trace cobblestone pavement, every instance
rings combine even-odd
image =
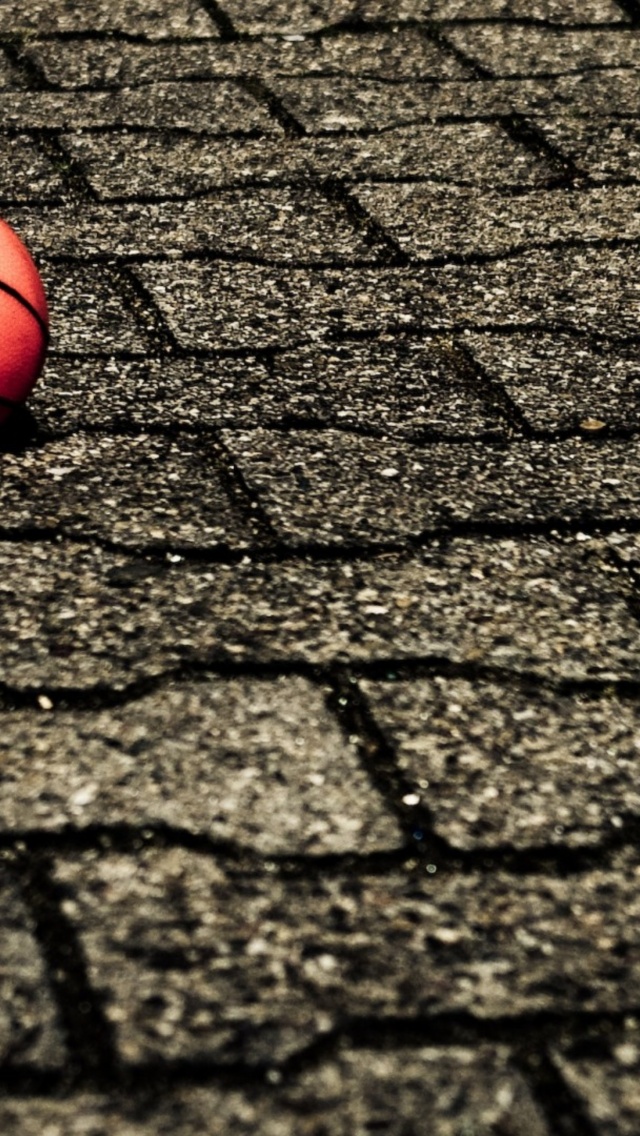
[[[3,509],[0,521],[0,990],[0,1133],[10,1136],[631,1136],[640,1133],[640,429],[640,2],[633,0],[5,0],[0,5],[0,211],[34,251],[51,297],[53,343],[44,381],[1,439]]]

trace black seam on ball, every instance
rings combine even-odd
[[[37,322],[43,335],[45,342],[45,349],[49,345],[49,330],[47,325],[38,312],[36,308],[15,289],[4,282],[0,281],[0,290],[9,295],[21,304],[34,318]]]

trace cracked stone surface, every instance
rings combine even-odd
[[[591,1056],[577,1052],[569,1046],[557,1049],[554,1054],[554,1059],[570,1087],[584,1105],[587,1116],[597,1136],[631,1136],[636,1131],[640,1117],[640,1096],[638,1090],[638,1075],[640,1064],[640,1054],[637,1018],[629,1016],[618,1036],[598,1046],[599,1052]]]
[[[153,0],[152,5],[142,0],[129,0],[122,4],[114,4],[106,0],[90,0],[80,8],[66,0],[52,0],[46,5],[17,3],[13,0],[7,0],[0,14],[0,33],[23,34],[35,33],[39,34],[93,32],[120,33],[145,36],[151,39],[186,36],[193,37],[211,37],[217,34],[216,26],[196,0]]]

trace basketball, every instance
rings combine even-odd
[[[42,369],[48,342],[48,310],[43,286],[37,269],[25,246],[7,223],[0,219],[0,423],[4,422],[15,407],[21,405],[29,395]]]

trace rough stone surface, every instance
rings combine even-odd
[[[613,240],[637,240],[640,236],[640,213],[636,210],[637,187],[600,188],[571,194],[564,189],[528,193],[514,197],[478,190],[434,184],[360,186],[355,192],[356,198],[403,250],[419,260],[476,255],[497,255],[527,247],[534,249],[567,241],[581,242]]]
[[[6,217],[34,254],[79,259],[100,255],[123,257],[170,256],[204,251],[231,254],[246,259],[261,258],[286,264],[293,261],[376,260],[385,247],[365,238],[340,202],[332,202],[319,191],[264,188],[259,190],[230,190],[189,202],[88,208],[79,218],[76,208],[66,206],[58,209],[14,210]]]
[[[280,1060],[355,1014],[368,1019],[463,1011],[485,1020],[523,1012],[629,1010],[637,1003],[639,985],[637,863],[617,860],[615,865],[562,879],[539,874],[520,879],[500,872],[443,875],[357,872],[346,878],[292,878],[224,868],[210,858],[176,849],[164,852],[141,849],[137,856],[85,854],[57,861],[56,879],[66,892],[65,910],[80,936],[94,985],[102,992],[123,1060],[215,1057],[218,1062]]]
[[[446,29],[446,39],[464,53],[465,58],[485,68],[493,75],[505,77],[511,76],[563,74],[607,67],[637,67],[640,62],[640,46],[635,30],[622,27],[614,30],[597,28],[535,27],[504,22],[491,24],[460,25]]]
[[[447,183],[524,185],[544,183],[561,169],[546,156],[532,154],[515,144],[504,131],[490,123],[450,123],[388,131],[362,138],[355,136],[277,140],[212,139],[205,148],[196,139],[146,133],[125,136],[67,134],[62,145],[79,161],[94,192],[103,200],[174,195],[184,196],[212,188],[270,183],[286,174],[287,181],[305,183],[311,177],[328,177],[345,179],[414,177],[436,179]]]
[[[63,191],[63,184],[58,172],[46,159],[28,137],[24,136],[0,137],[0,200],[8,205],[25,202],[59,199]]]
[[[211,1124],[247,1136],[258,1131],[265,1136],[298,1136],[302,1114],[305,1125],[344,1136],[366,1136],[376,1127],[393,1136],[401,1136],[409,1122],[418,1136],[459,1136],[461,1120],[472,1122],[474,1136],[493,1136],[497,1125],[504,1124],[514,1136],[548,1136],[548,1130],[521,1074],[510,1064],[507,1047],[486,1045],[476,1049],[462,1047],[404,1046],[392,1051],[368,1048],[350,1050],[344,1045],[336,1056],[311,1071],[277,1086],[260,1085],[247,1089],[190,1088],[173,1091],[160,1105],[150,1097],[136,1107],[98,1097],[82,1096],[63,1101],[0,1102],[0,1121],[7,1136],[39,1136],[46,1123],[60,1136],[83,1136],[87,1130],[99,1132],[101,1136],[192,1136],[193,1132],[212,1131]]]
[[[588,339],[557,335],[515,335],[470,334],[464,337],[464,343],[487,374],[501,383],[533,428],[542,431],[577,429],[583,422],[598,421],[613,427],[638,428],[640,401],[640,358],[636,346],[614,350],[605,345],[592,345]]]
[[[52,347],[59,351],[89,355],[117,351],[132,352],[143,356],[150,347],[150,342],[143,326],[124,299],[121,283],[110,270],[102,266],[85,263],[57,265],[44,262],[41,266],[43,280],[46,288],[50,313]]]
[[[286,433],[257,430],[246,433],[226,432],[224,437],[249,487],[257,493],[277,531],[286,539],[340,543],[408,537],[471,521],[485,523],[566,519],[621,521],[635,516],[639,507],[640,444],[627,442],[596,445],[578,438],[562,442],[519,442],[507,446],[470,443],[433,443],[424,448],[333,431]]]
[[[2,1010],[0,1017],[0,1059],[4,1071],[11,1077],[19,1067],[36,1067],[53,1070],[62,1066],[66,1057],[63,1038],[43,959],[34,936],[34,920],[27,909],[15,885],[4,867],[0,879],[0,947],[2,962],[0,977],[0,991]]]
[[[573,116],[560,116],[540,121],[539,128],[546,139],[564,155],[575,163],[579,169],[595,180],[607,180],[619,178],[636,179],[640,152],[640,128],[637,122],[613,118],[599,121]]]
[[[491,845],[525,848],[551,845],[578,846],[608,840],[627,816],[638,815],[640,800],[637,790],[640,739],[640,721],[635,703],[583,695],[558,694],[519,686],[441,677],[393,682],[363,682],[376,721],[397,754],[398,764],[432,817],[435,832],[459,848],[469,849]]]
[[[391,557],[345,564],[300,562],[193,565],[115,554],[102,549],[43,543],[2,545],[0,561],[0,681],[17,688],[123,686],[135,678],[158,675],[196,661],[318,662],[426,657],[484,663],[576,679],[596,676],[604,680],[633,676],[640,635],[627,606],[629,583],[603,553],[598,542],[556,542],[543,539],[493,540],[454,539],[445,549],[426,550],[413,558]]]
[[[12,454],[0,455],[3,495],[2,527],[7,530],[53,529],[74,537],[100,539],[131,548],[158,546],[214,548],[221,544],[247,549],[256,535],[251,526],[233,506],[222,484],[221,463],[212,442],[169,441],[160,437],[101,437],[94,434],[76,434],[19,457]]]
[[[608,1045],[600,1045],[601,1052],[594,1058],[568,1049],[555,1051],[555,1061],[570,1087],[583,1104],[594,1132],[599,1136],[635,1136],[640,1120],[640,1094],[639,1090],[640,1054],[637,1019],[630,1015],[625,1021],[625,1028],[617,1038]]]
[[[0,33],[13,35],[94,32],[121,33],[144,36],[153,39],[187,36],[192,37],[208,37],[217,35],[216,27],[197,0],[153,0],[153,5],[141,0],[129,0],[125,3],[112,3],[108,0],[90,0],[79,6],[64,0],[51,0],[46,5],[28,4],[7,0],[0,13]]]
[[[0,787],[0,829],[10,830],[82,828],[91,825],[159,825],[233,843],[265,854],[320,854],[391,849],[401,841],[398,830],[359,767],[353,744],[347,741],[326,708],[322,692],[304,679],[283,677],[275,680],[234,680],[179,684],[95,715],[66,710],[33,714],[21,711],[4,715],[0,752],[6,757],[6,769]]]

